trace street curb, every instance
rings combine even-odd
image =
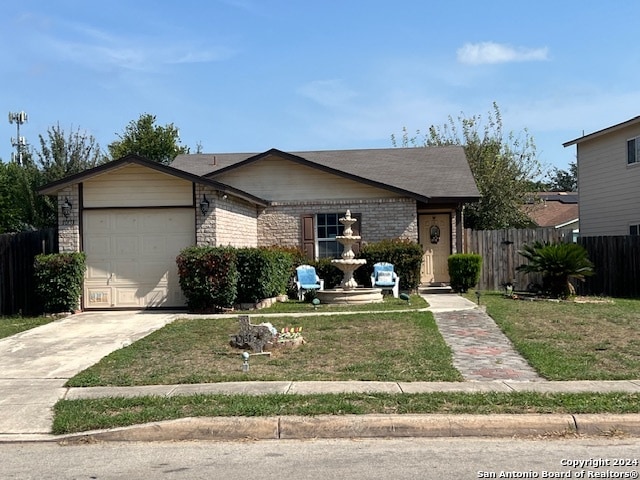
[[[578,415],[574,415],[577,431],[589,435],[597,435],[614,434],[618,432],[634,436],[640,436],[640,414],[582,414]]]
[[[55,437],[56,441],[64,443],[81,443],[102,442],[206,440],[230,441],[247,439],[252,440],[266,440],[332,438],[469,437],[489,437],[496,438],[566,434],[603,435],[622,434],[640,437],[640,414],[619,415],[523,414],[477,415],[470,414],[452,415],[425,415],[401,414],[395,415],[296,416],[264,417],[193,417],[104,430],[100,430]]]

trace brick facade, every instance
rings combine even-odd
[[[196,202],[197,206],[196,221],[196,245],[220,246],[251,247],[257,247],[257,207],[249,202],[230,196],[222,196],[212,187],[196,184]],[[209,210],[203,216],[199,205],[205,196],[209,204]]]
[[[60,190],[57,195],[58,211],[58,229],[59,251],[61,253],[80,252],[80,238],[79,217],[80,211],[79,186],[75,184],[67,187]],[[62,212],[62,206],[67,200],[72,206],[69,216],[65,217]]]
[[[365,242],[376,242],[384,239],[403,238],[418,241],[418,224],[416,202],[411,199],[378,199],[374,200],[358,200],[288,203],[282,202],[273,204],[260,213],[258,220],[258,246],[265,246],[277,245],[295,247],[301,247],[302,226],[301,221],[303,215],[322,213],[335,213],[344,214],[348,208],[352,214],[360,214],[362,219],[360,227],[360,235]]]

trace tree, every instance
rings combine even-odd
[[[0,216],[0,233],[17,232],[23,230],[22,219],[22,211],[15,195],[19,195],[19,189],[16,182],[15,173],[18,164],[14,163],[4,163],[0,162],[0,212],[3,212]]]
[[[97,166],[108,161],[108,157],[102,152],[99,145],[94,137],[78,128],[66,135],[61,126],[57,124],[48,128],[45,136],[39,134],[39,142],[40,148],[33,153],[34,162],[25,162],[25,169],[34,170],[30,174],[34,183],[33,198],[27,199],[31,204],[34,215],[31,220],[34,226],[40,228],[48,226],[55,226],[57,219],[57,200],[53,197],[37,195],[36,190],[46,184]]]
[[[575,161],[569,164],[569,171],[554,168],[553,174],[550,177],[550,191],[561,192],[573,192],[577,191],[578,184],[577,183],[577,165]]]
[[[99,145],[93,136],[84,132],[79,128],[66,136],[62,128],[58,124],[48,128],[46,137],[39,134],[40,150],[35,150],[35,157],[36,165],[41,173],[44,181],[48,183],[99,165],[108,161],[108,157],[102,152]]]
[[[531,223],[523,208],[534,189],[534,180],[540,176],[542,168],[537,158],[535,145],[533,139],[526,130],[519,137],[512,133],[504,135],[501,115],[497,105],[494,101],[493,110],[489,114],[485,125],[479,115],[467,118],[462,113],[456,120],[450,116],[447,123],[441,126],[430,126],[427,134],[423,134],[418,130],[415,136],[410,137],[404,128],[400,147],[417,147],[459,145],[463,146],[478,188],[482,196],[481,201],[465,206],[465,227],[480,230],[490,230],[508,228],[527,228]],[[392,145],[397,146],[396,137],[392,136]]]
[[[165,125],[164,127],[155,125],[156,117],[149,114],[142,114],[137,121],[132,121],[126,126],[123,135],[117,134],[119,140],[109,144],[108,148],[112,158],[117,159],[130,154],[135,154],[152,161],[167,164],[171,163],[177,155],[189,153],[189,148],[180,145],[179,130],[172,124]]]

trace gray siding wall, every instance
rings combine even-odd
[[[588,236],[629,235],[629,224],[640,224],[640,164],[627,165],[627,140],[640,135],[640,126],[636,125],[577,144],[580,211],[580,235]]]

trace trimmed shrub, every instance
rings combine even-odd
[[[338,287],[342,281],[344,273],[331,263],[332,259],[326,258],[307,263],[315,267],[317,275],[324,280],[324,289],[332,289]]]
[[[199,312],[217,312],[233,306],[237,297],[237,289],[238,277],[236,249],[229,247],[218,247],[194,246],[182,250],[176,260],[178,267],[180,286],[187,300],[188,309]]]
[[[84,274],[86,269],[86,255],[80,251],[75,253],[42,254],[35,257],[34,268],[34,274],[36,281],[36,292],[43,300],[45,311],[50,313],[73,312],[78,308],[83,285]]]
[[[404,239],[392,239],[363,245],[358,258],[363,258],[367,260],[367,264],[357,270],[354,276],[360,285],[370,286],[370,278],[373,271],[373,265],[378,262],[388,262],[394,264],[394,270],[400,278],[400,290],[414,290],[419,286],[420,280],[420,269],[422,261],[423,249],[421,245],[410,240]]]
[[[255,303],[266,298],[270,298],[287,292],[293,266],[293,255],[288,251],[274,247],[267,248],[242,248],[237,250],[238,286],[238,303]]]
[[[451,286],[454,291],[462,293],[467,292],[469,288],[476,286],[479,282],[482,262],[482,257],[477,254],[453,254],[448,257],[448,266]]]

